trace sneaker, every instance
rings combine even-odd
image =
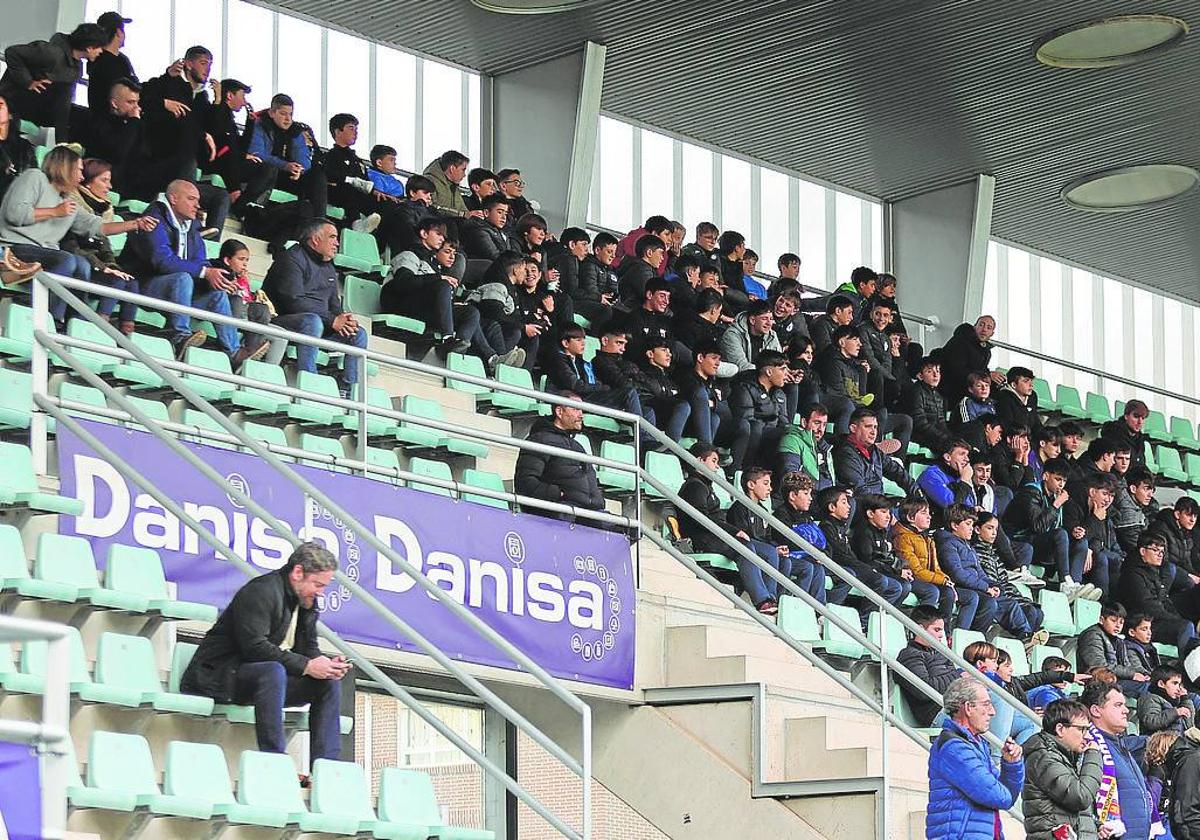
[[[1082,589],[1082,585],[1069,580],[1062,583],[1060,589],[1061,593],[1066,596],[1069,604],[1081,597],[1080,593]]]
[[[203,331],[195,331],[191,335],[180,338],[172,342],[172,346],[175,352],[175,357],[178,362],[183,360],[189,348],[201,346],[207,339],[207,334]]]
[[[470,348],[470,343],[452,334],[441,339],[435,347],[435,352],[440,359],[444,361],[450,353],[461,353]]]
[[[270,346],[269,342],[264,341],[253,347],[242,345],[231,357],[231,367],[234,372],[238,372],[245,361],[259,359],[266,354]]]
[[[522,367],[527,359],[525,349],[518,347],[508,353],[499,357],[498,363],[514,367]]]
[[[201,238],[211,240],[215,240],[219,238],[221,230],[215,227],[207,227],[202,229],[201,234]]]
[[[355,221],[352,225],[352,229],[358,232],[370,234],[374,232],[381,224],[382,218],[379,213],[372,213]]]
[[[1080,585],[1078,597],[1088,600],[1095,601],[1101,601],[1103,598],[1103,591],[1089,583],[1084,583]]]
[[[1036,576],[1026,567],[1020,567],[1022,568],[1008,571],[1008,577],[1010,581],[1021,583],[1031,588],[1045,587],[1045,582]]]
[[[885,439],[877,442],[877,448],[884,454],[889,456],[894,454],[900,449],[901,445],[900,441],[893,439]]]
[[[773,616],[777,615],[778,611],[778,604],[773,600],[766,600],[757,607],[758,612],[764,615]]]
[[[1044,629],[1039,629],[1033,633],[1029,639],[1024,642],[1024,646],[1027,654],[1032,651],[1034,647],[1047,644],[1050,638],[1049,632]]]

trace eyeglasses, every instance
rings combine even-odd
[[[976,706],[980,706],[986,708],[994,708],[993,702],[989,699],[982,701],[968,701],[966,705]]]
[[[1165,547],[1156,545],[1151,546],[1146,546],[1143,550],[1153,554],[1160,555],[1165,554]]]
[[[1087,733],[1090,729],[1090,724],[1060,724],[1065,727],[1078,730],[1082,734]]]
[[[500,183],[516,186],[523,187],[526,183],[520,179],[508,179]]]

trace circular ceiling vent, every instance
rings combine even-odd
[[[595,0],[470,0],[474,5],[489,12],[518,15],[528,15],[549,14],[573,10],[591,4]]]
[[[1129,14],[1096,19],[1055,30],[1035,43],[1034,47],[1036,59],[1045,65],[1062,68],[1102,68],[1126,65],[1152,57],[1179,44],[1190,30],[1188,24],[1180,18],[1158,14]]]
[[[1061,192],[1062,199],[1073,208],[1092,212],[1107,213],[1128,212],[1161,206],[1194,188],[1200,180],[1200,172],[1191,167],[1174,164],[1149,164],[1111,169],[1088,174],[1069,182]]]

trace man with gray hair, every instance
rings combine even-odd
[[[994,765],[985,735],[996,712],[985,685],[974,676],[962,676],[949,685],[943,693],[943,708],[947,717],[929,755],[929,798],[926,832],[927,840],[995,840],[1003,837],[998,811],[1012,807],[1021,792],[1024,780],[1024,767],[1021,747],[1010,738],[1003,745],[1000,768]]]
[[[242,586],[199,645],[181,680],[181,692],[211,697],[218,703],[254,705],[258,750],[268,752],[286,753],[283,707],[310,703],[310,750],[312,762],[321,757],[336,760],[340,757],[340,682],[351,666],[342,656],[330,657],[321,654],[317,646],[316,625],[319,609],[316,600],[330,584],[339,563],[332,553],[316,542],[307,542],[297,547],[279,570],[257,577]]]

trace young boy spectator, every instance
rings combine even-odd
[[[1044,616],[1041,608],[1023,595],[1010,580],[997,552],[995,544],[1000,522],[992,513],[980,512],[977,517],[972,545],[982,570],[994,589],[998,590],[996,597],[996,619],[1001,627],[1024,641],[1027,650],[1049,641],[1049,633],[1041,627]]]
[[[617,302],[619,283],[617,275],[612,268],[617,249],[617,239],[609,233],[598,233],[592,241],[590,254],[581,261],[578,273],[578,284],[573,294],[576,310],[596,325],[611,318],[613,305]]]
[[[1086,500],[1089,479],[1099,476],[1105,478],[1112,476],[1116,460],[1116,445],[1101,436],[1090,442],[1084,454],[1075,458],[1066,458],[1066,453],[1071,451],[1069,445],[1068,422],[1059,427],[1063,435],[1063,457],[1067,459],[1071,469],[1067,489],[1072,500]]]
[[[839,328],[850,325],[854,319],[854,302],[844,295],[835,294],[826,301],[825,314],[817,318],[812,322],[810,332],[814,342],[816,351],[819,355],[833,344],[833,332]]]
[[[737,534],[740,529],[730,523],[718,497],[713,489],[712,475],[719,473],[719,452],[712,444],[698,442],[689,449],[690,454],[699,462],[701,469],[693,469],[679,490],[680,498],[699,511],[703,518],[731,536]],[[691,542],[691,552],[720,554],[728,557],[733,555],[733,550],[690,515],[680,513],[679,519],[680,536]]]
[[[1196,637],[1195,623],[1183,614],[1169,592],[1169,582],[1162,570],[1167,544],[1162,537],[1147,530],[1138,540],[1138,557],[1131,555],[1124,565],[1118,589],[1118,597],[1129,609],[1152,616],[1154,640],[1176,645],[1182,655]]]
[[[1195,584],[1200,583],[1200,541],[1196,535],[1197,520],[1200,515],[1200,504],[1191,496],[1181,496],[1176,501],[1173,508],[1161,510],[1146,531],[1162,538],[1166,545],[1164,569],[1171,580],[1171,590],[1191,589]]]
[[[482,200],[488,196],[496,193],[499,189],[496,174],[487,168],[476,167],[469,170],[467,177],[467,182],[470,195],[464,196],[464,202],[469,212],[482,210]]]
[[[1109,475],[1097,474],[1085,479],[1086,499],[1069,500],[1063,508],[1063,526],[1070,536],[1072,554],[1082,553],[1085,557],[1083,574],[1086,580],[1100,590],[1102,599],[1107,597],[1120,574],[1122,559],[1113,523],[1108,514],[1113,498],[1116,479]]]
[[[954,413],[956,425],[968,424],[983,415],[996,413],[996,404],[991,398],[991,375],[985,371],[971,371],[967,377],[967,393],[958,404]]]
[[[1009,665],[1005,670],[1010,679],[1001,674],[1001,662],[1007,654],[988,642],[972,642],[963,652],[963,658],[987,676],[995,685],[988,690],[996,714],[989,723],[989,731],[1002,741],[1010,737],[1018,743],[1022,743],[1036,732],[1034,722],[994,695],[999,691],[1004,691],[1020,700],[1024,698],[1019,689],[1011,689],[1011,657],[1005,660]],[[1052,679],[1058,675],[1049,675]]]
[[[942,693],[958,678],[961,672],[947,657],[932,648],[926,640],[914,634],[898,655],[897,660],[917,677],[936,691]],[[918,725],[925,727],[931,726],[941,710],[940,705],[904,679],[899,679],[900,689],[915,717]],[[945,618],[940,612],[929,607],[915,607],[912,612],[912,620],[943,644],[947,643]]]
[[[1138,671],[1149,674],[1161,664],[1159,653],[1152,642],[1153,630],[1153,622],[1149,616],[1140,613],[1130,616],[1126,623],[1126,636],[1124,640],[1124,648],[1128,665]]]
[[[954,439],[947,423],[944,399],[938,389],[941,378],[941,365],[936,359],[926,357],[921,360],[916,380],[908,390],[904,409],[912,417],[913,429],[912,438],[917,443],[935,452],[942,452]]]
[[[1032,709],[1040,714],[1053,702],[1068,698],[1066,691],[1072,681],[1073,672],[1071,663],[1066,659],[1056,656],[1049,656],[1044,659],[1042,665],[1043,673],[1057,673],[1062,677],[1059,681],[1045,684],[1031,688],[1026,693],[1026,704]]]
[[[764,351],[757,358],[753,377],[748,370],[735,379],[730,399],[734,434],[731,449],[733,471],[742,469],[744,465],[764,464],[773,466],[779,442],[787,428],[786,397],[783,387],[786,380],[786,359],[778,352]]]
[[[724,386],[717,380],[723,365],[720,347],[714,341],[705,341],[693,345],[693,364],[690,369],[680,367],[675,380],[681,397],[690,403],[689,421],[692,433],[701,442],[712,443],[723,427],[726,433],[723,439],[727,438],[732,422],[731,410],[724,396]]]
[[[1059,431],[1062,438],[1062,457],[1067,459],[1072,468],[1072,472],[1069,478],[1073,479],[1079,476],[1079,470],[1082,466],[1080,459],[1082,456],[1080,452],[1083,443],[1084,429],[1078,422],[1067,420],[1059,425]]]
[[[660,276],[660,269],[665,258],[665,245],[657,235],[646,234],[636,242],[634,260],[623,260],[618,280],[620,302],[626,309],[631,310],[641,305],[647,290],[647,285],[650,280]]]
[[[913,592],[917,593],[920,604],[936,607],[948,625],[952,619],[957,596],[953,581],[942,571],[938,563],[936,545],[931,529],[931,516],[929,503],[923,499],[906,499],[900,506],[900,518],[893,531],[893,545],[897,554],[906,564],[913,576],[911,584]]]
[[[1060,458],[1061,449],[1061,435],[1056,427],[1040,427],[1032,433],[1031,444],[1032,451],[1029,456],[1028,465],[1035,481],[1041,481],[1044,465],[1048,460]],[[1070,472],[1070,464],[1064,460],[1063,463],[1069,478]]]
[[[1143,400],[1133,399],[1125,404],[1122,417],[1105,423],[1101,428],[1101,435],[1119,445],[1127,446],[1131,453],[1131,466],[1146,466],[1145,450],[1149,437],[1142,431],[1149,413],[1149,408]]]
[[[823,552],[826,547],[825,535],[810,513],[813,500],[815,484],[809,476],[796,472],[791,472],[784,475],[779,489],[784,501],[774,509],[774,515],[799,536]],[[799,586],[820,603],[826,603],[825,581],[826,575],[823,565],[799,548],[791,547],[790,553],[792,578]]]
[[[891,504],[884,496],[869,494],[857,499],[862,515],[858,523],[852,530],[852,547],[859,562],[855,574],[872,589],[894,605],[899,606],[912,590],[913,572],[894,550],[888,532],[891,522]],[[927,606],[937,605],[937,597],[930,598],[930,592],[926,588],[923,604]],[[867,609],[875,609],[869,603]],[[875,578],[868,582],[867,577]]]
[[[1156,516],[1159,508],[1155,500],[1156,482],[1154,475],[1144,467],[1132,467],[1121,475],[1110,511],[1120,547],[1125,555],[1135,551],[1138,538]],[[1128,468],[1130,452],[1124,452],[1124,463]],[[1115,462],[1120,465],[1123,455],[1118,451]]]
[[[971,544],[977,517],[974,511],[962,505],[953,505],[946,511],[946,526],[935,534],[937,554],[943,568],[954,583],[958,599],[959,609],[958,627],[983,632],[991,625],[996,616],[1000,589],[988,579]]]
[[[771,497],[771,472],[762,468],[752,468],[743,472],[742,489],[760,509],[755,510],[741,503],[735,503],[728,515],[728,522],[739,530],[734,535],[764,561],[787,577],[791,570],[791,546],[769,541],[772,534],[765,517],[765,504]],[[766,615],[775,615],[778,610],[778,596],[780,589],[778,581],[764,574],[763,569],[739,555],[736,560],[744,588],[758,611]]]
[[[376,144],[370,151],[371,166],[368,170],[368,177],[377,191],[383,195],[402,199],[405,195],[405,188],[403,183],[397,176],[397,152],[395,148],[382,144]]]
[[[617,388],[605,384],[596,376],[592,363],[582,358],[586,344],[584,330],[576,324],[563,329],[560,339],[560,350],[547,362],[546,371],[549,385],[558,390],[576,392],[586,401],[599,405],[638,414],[643,414],[637,391],[633,384]]]
[[[636,382],[644,418],[658,428],[677,443],[682,436],[691,413],[691,402],[682,395],[670,376],[672,354],[670,343],[665,339],[660,338],[651,341],[644,352],[644,356],[639,366],[639,375]]]
[[[995,404],[995,412],[1003,422],[1006,429],[1018,424],[1028,427],[1034,435],[1042,425],[1038,410],[1038,399],[1034,389],[1034,373],[1026,367],[1014,366],[1007,372],[1007,383],[994,398]]]
[[[1140,734],[1146,736],[1158,731],[1169,730],[1181,734],[1194,725],[1196,709],[1184,685],[1181,672],[1173,667],[1161,666],[1150,675],[1148,692],[1138,699],[1137,711]]]
[[[860,564],[851,544],[850,519],[852,511],[849,492],[844,487],[834,486],[825,489],[818,494],[816,503],[822,531],[826,539],[827,555],[836,563],[862,580],[869,587],[869,581],[862,579],[858,568]],[[850,585],[836,576],[827,597],[829,603],[842,604],[849,593]],[[882,576],[869,575],[874,579]],[[870,572],[869,567],[865,567],[865,571]]]

